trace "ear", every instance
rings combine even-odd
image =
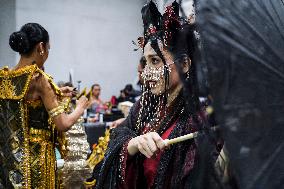
[[[191,64],[191,59],[188,57],[184,57],[183,63],[182,67],[183,66],[182,70],[183,68],[183,73],[187,73],[189,71]]]
[[[37,46],[37,52],[40,54],[44,54],[45,52],[45,46],[43,42],[40,42]]]

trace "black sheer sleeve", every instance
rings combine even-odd
[[[126,143],[131,139],[137,136],[137,134],[135,130],[135,126],[139,110],[139,101],[131,108],[129,115],[121,125],[111,131],[110,140],[104,159],[100,165],[100,169],[98,174],[96,188],[118,188],[119,183],[123,180],[123,171],[125,168],[124,162],[125,164],[128,153],[127,155],[127,149]]]

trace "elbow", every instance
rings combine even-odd
[[[68,131],[71,126],[71,125],[64,123],[60,123],[56,124],[56,127],[58,131],[60,131],[64,132]]]
[[[70,120],[68,118],[65,114],[60,114],[62,115],[58,116],[58,118],[54,119],[55,124],[58,131],[62,131],[65,132],[69,130],[74,123]]]
[[[65,132],[69,130],[71,128],[67,125],[63,125],[65,124],[57,126],[57,130],[60,131]]]

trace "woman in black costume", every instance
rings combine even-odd
[[[177,34],[187,23],[179,18],[179,4],[175,2],[168,6],[163,16],[159,12],[152,1],[144,6],[142,10],[142,15],[144,26],[144,38],[140,42],[147,64],[143,72],[143,77],[145,84],[143,87],[143,93],[139,101],[135,104],[126,120],[118,127],[112,130],[110,142],[104,159],[99,166],[94,172],[94,176],[97,180],[96,188],[190,188],[192,185],[191,179],[194,175],[195,166],[197,154],[195,140],[189,140],[175,144],[167,148],[167,144],[163,140],[167,138],[170,139],[194,132],[203,128],[206,124],[206,115],[200,106],[197,94],[196,85],[195,65],[193,61],[193,56],[195,49],[195,37],[193,31],[187,37],[193,42],[185,47],[183,56],[179,57],[179,61],[182,62],[181,71],[181,78],[178,74],[178,69],[174,60],[173,52],[175,52],[175,48],[174,44]],[[181,80],[182,78],[187,80],[191,84],[189,96],[185,96]],[[189,97],[189,101],[184,99]]]

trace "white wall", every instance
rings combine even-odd
[[[15,64],[15,55],[11,49],[9,45],[9,37],[11,33],[15,31],[16,26],[15,9],[15,4],[16,4],[15,0],[0,0],[0,67],[1,69],[4,65],[8,65],[9,67],[13,67]]]
[[[193,8],[193,0],[182,0],[182,4],[181,5],[186,16],[190,16],[193,12],[194,11]],[[165,7],[169,5],[173,2],[175,1],[173,0],[156,0],[156,2],[159,6],[159,9],[160,11],[165,9]],[[176,1],[179,2],[180,4],[180,1]]]
[[[85,86],[89,87],[94,83],[99,83],[102,87],[102,98],[108,101],[111,95],[118,95],[120,90],[128,83],[132,83],[136,76],[136,69],[141,53],[140,51],[133,52],[134,46],[131,42],[141,35],[143,29],[140,11],[144,3],[142,0],[16,0],[16,26],[17,30],[24,24],[28,22],[35,22],[39,23],[46,28],[50,35],[51,50],[50,55],[45,65],[46,72],[54,76],[55,81],[68,80],[68,76],[70,69],[74,69],[74,81],[81,80],[82,82],[81,88]]]

